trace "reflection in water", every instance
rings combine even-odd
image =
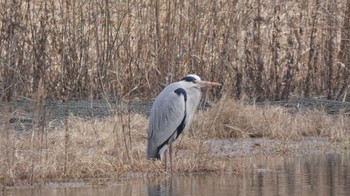
[[[242,174],[236,175],[205,175],[183,176],[175,176],[160,180],[154,179],[149,181],[148,190],[148,195],[198,195],[202,196],[207,195],[315,195],[319,196],[326,195],[350,195],[350,158],[350,154],[328,154],[326,155],[307,155],[287,158],[285,157],[264,157],[248,159],[246,158],[240,158],[237,163],[246,166],[248,165],[250,169]]]
[[[56,188],[34,189],[5,190],[1,193],[9,195],[82,195],[86,196],[93,195],[148,195],[152,196],[155,195],[198,195],[202,196],[209,195],[316,195],[350,195],[350,154],[329,154],[325,155],[306,155],[294,157],[270,157],[246,158],[237,158],[237,164],[251,168],[245,173],[234,175],[204,175],[182,176],[171,176],[160,178],[154,178],[147,180],[141,180],[130,183],[117,184],[110,186],[94,188],[90,187],[74,188]]]
[[[149,181],[148,190],[148,195],[157,195],[162,196],[164,195],[169,196],[176,195],[176,193],[173,194],[172,183],[174,177],[170,176],[162,179],[154,179]]]

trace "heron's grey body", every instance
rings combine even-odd
[[[168,147],[183,131],[187,130],[194,114],[199,104],[201,97],[201,88],[190,81],[183,80],[173,83],[164,88],[154,101],[151,112],[148,130],[147,156],[149,159],[153,158],[162,159],[162,155]],[[193,77],[196,81],[201,79],[196,75],[189,75],[186,77]]]

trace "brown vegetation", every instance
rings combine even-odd
[[[257,100],[270,100],[287,99],[292,95],[304,96],[321,95],[326,96],[330,99],[342,99],[348,87],[349,82],[349,32],[350,2],[346,0],[327,1],[321,0],[292,2],[284,0],[254,1],[218,1],[214,0],[200,1],[95,1],[74,1],[40,0],[28,1],[22,0],[12,1],[2,0],[0,8],[0,68],[1,98],[8,101],[19,96],[59,99],[112,97],[117,98],[124,98],[129,95],[145,98],[154,97],[165,84],[178,79],[189,73],[197,73],[206,79],[223,83],[223,88],[211,93],[218,97],[224,92],[238,99],[244,96]]]
[[[202,119],[196,118],[202,122],[197,122],[194,126],[198,125],[201,127],[193,128],[193,130],[201,130],[199,131],[206,138],[220,138],[220,139],[241,137],[245,138],[250,137],[266,137],[271,138],[296,140],[300,139],[304,136],[318,136],[330,138],[333,141],[340,141],[348,143],[350,142],[349,138],[346,137],[350,132],[350,125],[349,116],[343,113],[340,113],[336,115],[327,115],[326,111],[318,110],[314,110],[302,109],[298,111],[291,111],[286,108],[278,106],[271,106],[267,105],[263,106],[247,105],[235,101],[231,99],[224,98],[217,104],[207,112],[203,114]]]

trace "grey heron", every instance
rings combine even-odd
[[[202,81],[198,75],[193,74],[189,74],[179,81],[170,84],[164,88],[156,98],[152,106],[151,111],[148,128],[147,155],[147,159],[158,159],[162,160],[164,152],[168,151],[170,162],[170,167],[172,172],[172,144],[179,136],[183,131],[187,130],[191,122],[193,116],[199,104],[201,97],[201,87],[222,85],[219,83],[206,81]],[[167,171],[167,159],[165,154],[165,166]]]

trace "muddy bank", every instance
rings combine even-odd
[[[312,98],[294,98],[290,100],[286,101],[282,101],[264,102],[257,103],[257,105],[264,105],[269,104],[275,106],[280,106],[288,108],[294,111],[297,111],[305,109],[312,110],[319,110],[324,111],[328,114],[336,114],[340,112],[343,112],[349,115],[350,115],[350,102],[345,101],[344,103],[340,101],[323,99],[323,98],[314,97]]]
[[[287,155],[291,154],[296,155],[312,154],[333,153],[337,152],[339,149],[328,138],[322,137],[304,137],[298,140],[288,140],[288,141],[266,138],[250,138],[220,139],[208,141],[206,142],[210,144],[212,155],[220,157],[244,157],[258,155]]]
[[[139,101],[135,100],[130,102],[118,102],[114,100],[105,100],[105,99],[89,101],[84,100],[63,102],[57,101],[47,101],[43,103],[44,107],[40,108],[40,104],[28,99],[21,98],[15,101],[11,102],[8,108],[9,109],[8,116],[9,123],[19,123],[24,124],[26,128],[28,125],[36,123],[45,116],[45,121],[49,122],[52,121],[58,123],[63,120],[69,115],[85,118],[101,118],[114,115],[118,112],[128,113],[129,111],[148,116],[152,105],[152,101]],[[268,105],[275,106],[279,106],[287,108],[292,112],[296,112],[302,110],[323,110],[330,114],[335,114],[342,112],[350,115],[350,102],[343,102],[318,98],[295,98],[288,101],[259,102],[255,103],[258,106],[263,106]],[[0,123],[3,124],[3,120],[5,115],[3,103],[0,103]],[[204,101],[200,105],[200,109],[204,109],[213,105],[209,102]]]
[[[84,100],[63,102],[57,101],[44,101],[41,108],[39,103],[26,99],[19,99],[10,103],[9,107],[4,106],[1,102],[0,107],[0,125],[4,125],[4,121],[6,118],[13,129],[20,130],[24,130],[29,129],[37,125],[41,122],[55,126],[59,126],[63,124],[66,117],[72,115],[77,117],[89,119],[94,118],[102,118],[115,115],[117,112],[128,113],[128,111],[138,113],[144,115],[148,115],[151,107],[151,102],[147,102],[133,101],[129,103],[119,103],[114,100],[98,100],[88,101]],[[5,108],[7,108],[8,112],[4,112]]]

